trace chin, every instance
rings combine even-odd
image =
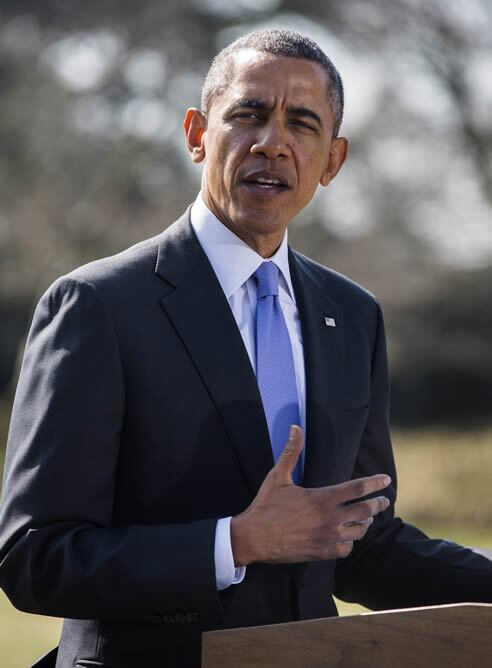
[[[240,229],[253,234],[263,235],[268,234],[281,234],[287,226],[287,223],[283,222],[273,215],[268,215],[264,212],[260,210],[253,213],[250,212],[242,216],[238,216],[235,220],[235,226]]]

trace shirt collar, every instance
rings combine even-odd
[[[191,208],[191,224],[203,249],[207,256],[217,276],[225,295],[229,299],[251,276],[264,260],[261,256],[225,226],[217,218],[207,207],[200,192]],[[274,255],[269,259],[277,265],[285,281],[290,296],[295,304],[295,298],[291,278],[288,259],[288,238],[287,230],[281,244]]]

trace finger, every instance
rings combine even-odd
[[[340,527],[339,534],[339,542],[343,542],[361,540],[365,535],[370,525],[363,523],[354,523],[350,525],[344,525]]]
[[[366,526],[368,527],[373,523],[374,519],[372,516],[365,519],[360,519],[343,522],[344,527],[345,526]]]
[[[338,496],[339,503],[345,503],[365,496],[384,489],[391,484],[391,478],[385,474],[376,474],[378,475],[351,480],[337,485],[333,488]]]
[[[381,496],[353,504],[349,506],[344,506],[342,509],[344,519],[343,524],[352,523],[359,523],[371,519],[376,515],[384,511],[389,507],[390,503],[389,498],[382,496]]]
[[[292,474],[295,468],[303,447],[303,431],[298,425],[292,425],[290,429],[289,438],[282,452],[277,461],[273,470],[276,478],[280,483],[287,484],[292,483]]]
[[[353,548],[353,541],[344,541],[336,544],[337,559],[338,558],[344,558],[348,556],[351,552]]]
[[[303,447],[303,433],[301,428],[296,425],[291,425],[288,441],[284,447],[282,452],[273,468],[269,472],[263,482],[258,492],[256,499],[260,500],[269,495],[274,487],[286,485],[293,485],[292,475]]]

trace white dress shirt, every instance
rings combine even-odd
[[[256,314],[256,281],[251,277],[265,259],[257,253],[219,221],[207,207],[200,193],[191,208],[191,224],[203,249],[209,260],[227,299],[241,334],[253,368],[256,374],[255,326]],[[280,271],[279,282],[279,300],[290,338],[294,361],[299,405],[300,425],[305,431],[305,374],[301,327],[289,270],[287,236],[287,231],[282,242],[275,254],[268,259],[276,264]],[[235,568],[231,546],[230,527],[231,517],[218,519],[215,539],[215,564],[217,588],[220,590],[242,581],[245,574],[245,567]]]

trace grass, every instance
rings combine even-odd
[[[23,613],[14,609],[2,591],[0,589],[0,664],[2,668],[25,668],[33,663],[35,659],[55,646],[58,641],[61,625],[61,620]]]
[[[399,483],[398,514],[425,531],[430,536],[450,539],[465,545],[481,547],[492,550],[492,507],[489,501],[492,465],[492,431],[485,431],[475,434],[463,434],[448,432],[426,432],[396,433],[394,441]],[[24,668],[58,643],[61,621],[53,618],[35,616],[16,611],[4,595],[0,590],[0,668]],[[366,610],[362,606],[336,601],[341,615],[356,614]],[[5,432],[8,413],[4,404],[0,421],[0,432]]]
[[[11,406],[11,402],[4,397],[0,396],[0,474],[4,466],[3,465],[4,449],[7,439],[8,429],[10,418]]]
[[[395,457],[399,479],[397,513],[418,525],[471,527],[475,530],[483,529],[486,535],[492,524],[492,505],[490,499],[492,464],[492,429],[475,433],[435,432],[418,432],[396,433],[394,437]]]

